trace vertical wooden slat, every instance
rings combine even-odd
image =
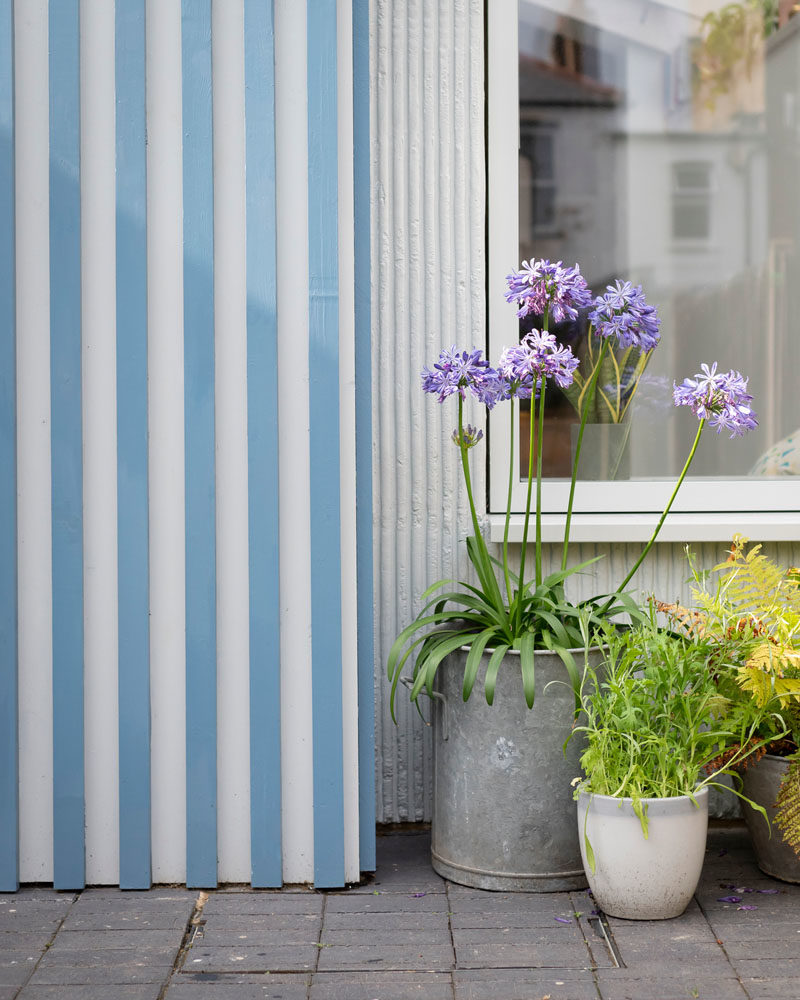
[[[344,869],[341,583],[338,310],[338,220],[336,0],[308,0],[307,50],[308,54],[309,366],[310,464],[311,502],[310,534],[312,569],[311,581],[314,845],[314,882],[319,887],[344,885]]]
[[[370,154],[369,5],[369,0],[354,0],[353,9],[354,246],[355,260],[355,379],[356,401],[356,519],[358,648],[359,842],[360,867],[364,871],[375,870],[375,850],[374,623],[372,473],[371,323]]]
[[[1,0],[0,5],[0,467],[5,470],[0,489],[0,891],[15,891],[19,884],[18,691],[17,574],[16,371],[15,324],[15,263],[14,111],[13,0]]]
[[[253,887],[279,886],[282,882],[281,827],[281,780],[279,594],[278,421],[274,76],[274,21],[272,0],[245,0],[246,184],[247,238],[247,353],[250,672],[251,849],[251,878]]]
[[[186,533],[186,631],[187,885],[193,887],[215,887],[217,879],[216,614],[214,348],[212,87],[211,78],[211,0],[184,0],[182,6],[184,354]]]
[[[52,514],[54,819],[54,886],[58,889],[78,889],[85,883],[84,819],[85,815],[84,773],[83,634],[83,534],[81,344],[81,281],[79,0],[62,0],[49,6],[50,218],[50,313]]]
[[[119,684],[119,754],[120,888],[148,888],[151,883],[150,715],[149,652],[149,585],[147,345],[145,65],[145,0],[116,0],[116,264],[117,437]]]

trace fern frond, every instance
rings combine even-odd
[[[708,616],[701,612],[675,603],[667,603],[656,600],[655,604],[657,611],[665,614],[672,628],[688,638],[703,638],[707,635]]]
[[[791,761],[787,772],[782,781],[776,804],[777,810],[775,817],[776,825],[780,828],[784,839],[800,857],[800,756],[796,755]]]

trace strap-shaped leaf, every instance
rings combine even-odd
[[[454,637],[449,636],[432,646],[423,663],[418,662],[416,675],[411,692],[411,699],[415,701],[424,686],[430,696],[433,692],[433,684],[436,672],[442,660],[449,654],[463,645],[465,640],[464,634],[459,634]]]
[[[462,692],[463,701],[467,701],[471,694],[484,652],[487,645],[497,634],[496,629],[488,629],[476,636],[472,643],[466,661]]]
[[[487,668],[485,683],[485,693],[487,702],[490,706],[493,704],[497,675],[501,664],[510,647],[506,644],[501,644],[495,648],[491,655]]]
[[[533,709],[535,694],[535,664],[534,660],[535,640],[534,634],[529,632],[522,636],[519,646],[521,668],[523,687],[526,703],[529,709]]]

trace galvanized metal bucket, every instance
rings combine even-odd
[[[787,882],[800,883],[800,859],[786,842],[780,829],[775,823],[776,801],[782,781],[788,769],[789,763],[785,758],[767,754],[754,765],[747,766],[743,779],[743,794],[754,802],[764,807],[769,820],[769,826],[764,820],[763,816],[757,813],[747,804],[743,802],[743,811],[753,845],[758,867],[768,875]]]
[[[434,755],[434,776],[432,834],[432,865],[439,874],[459,884],[498,891],[559,891],[583,888],[587,885],[581,859],[571,781],[580,774],[579,759],[585,745],[576,736],[562,752],[573,726],[575,702],[566,669],[557,654],[540,650],[535,655],[535,705],[530,711],[525,703],[518,652],[509,652],[498,673],[494,702],[490,707],[484,697],[484,681],[489,655],[484,656],[470,700],[463,702],[462,689],[466,650],[451,655],[438,669],[432,712]],[[586,660],[596,668],[603,660],[604,650],[591,649]],[[579,669],[584,668],[584,649],[572,650]]]

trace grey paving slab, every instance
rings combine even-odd
[[[40,957],[39,951],[21,950],[17,952],[7,951],[0,954],[0,987],[19,987],[25,983],[32,974]]]
[[[444,892],[446,888],[446,882],[428,866],[421,866],[397,870],[385,870],[365,884],[353,887],[349,891],[355,894],[367,894],[377,889],[383,892]]]
[[[399,910],[380,912],[369,911],[333,912],[329,910],[325,913],[324,926],[327,930],[344,929],[365,929],[376,932],[406,929],[426,929],[433,931],[448,929],[448,916],[446,911],[426,912]]]
[[[155,983],[160,985],[166,982],[172,970],[172,963],[156,964],[145,961],[133,961],[102,964],[89,966],[40,964],[30,980],[30,986],[53,985],[103,985],[110,986]]]
[[[547,997],[551,1000],[598,1000],[598,994],[592,973],[586,970],[560,970],[556,973],[549,970],[534,970],[518,969],[508,970],[494,969],[477,971],[457,971],[453,973],[455,1000],[536,1000]]]
[[[531,944],[476,944],[464,947],[456,945],[457,964],[460,969],[473,968],[483,969],[498,968],[516,968],[520,969],[541,968],[563,968],[586,969],[592,968],[593,964],[592,958],[582,938],[580,942],[565,944],[550,943],[542,946]]]
[[[147,906],[137,905],[136,909],[103,909],[86,912],[73,910],[67,915],[63,925],[64,931],[77,931],[136,930],[140,929],[155,930],[170,930],[183,931],[193,910],[171,905],[166,908],[160,906]]]
[[[345,973],[327,972],[315,974],[312,978],[310,1000],[453,1000],[453,990],[449,973],[411,973],[395,972]]]
[[[141,928],[118,930],[70,930],[65,927],[59,932],[54,947],[63,950],[82,950],[133,949],[141,952],[160,951],[176,951],[180,946],[184,931],[173,929],[151,929]]]
[[[48,946],[55,932],[55,928],[43,931],[39,930],[20,930],[10,931],[0,930],[0,955],[7,951],[33,950],[42,951]]]
[[[212,915],[224,913],[240,915],[261,914],[269,915],[298,914],[318,914],[322,912],[323,902],[323,894],[314,892],[298,893],[264,892],[243,893],[218,891],[210,893],[202,909],[203,916],[207,919]]]
[[[286,975],[265,975],[243,979],[237,976],[216,976],[212,975],[190,977],[182,975],[171,982],[165,994],[165,1000],[307,1000],[308,992],[308,976],[304,974]]]
[[[702,969],[705,975],[732,976],[734,972],[722,948],[718,945],[695,941],[690,937],[683,941],[670,946],[663,942],[641,943],[632,944],[621,941],[614,935],[626,968],[618,970],[620,975],[630,978],[638,978],[651,974],[657,977],[681,977],[684,971]]]
[[[195,941],[197,945],[202,944],[205,948],[222,947],[235,947],[264,948],[276,946],[309,945],[316,945],[320,938],[321,921],[317,920],[301,928],[289,927],[276,929],[240,926],[236,928],[219,928],[212,924],[207,924]]]
[[[19,994],[19,987],[15,986],[6,986],[0,985],[0,1000],[14,1000]]]
[[[417,945],[432,944],[450,945],[451,937],[449,928],[445,924],[438,929],[424,928],[381,929],[363,928],[324,928],[321,940],[325,946],[343,946],[368,944],[381,947],[386,944],[394,944],[412,947]]]
[[[800,978],[796,977],[790,978],[780,978],[771,976],[767,978],[743,979],[743,985],[752,1000],[796,1000],[800,995]]]
[[[326,914],[359,912],[363,913],[380,912],[413,912],[422,913],[435,911],[448,912],[449,908],[447,896],[443,893],[427,894],[420,896],[405,893],[357,894],[345,895],[332,893],[327,895],[326,904]]]
[[[264,947],[252,947],[245,944],[245,947],[207,947],[203,944],[191,946],[185,957],[182,968],[188,972],[269,972],[310,971],[316,967],[319,947],[307,944]]]
[[[398,970],[403,971],[449,971],[453,965],[453,950],[449,943],[445,945],[416,945],[371,944],[339,946],[326,946],[320,949],[318,971],[335,971],[339,970],[370,971]]]
[[[769,978],[767,977],[800,979],[800,956],[793,958],[757,959],[738,959],[733,963],[738,974],[741,979]]]
[[[305,931],[320,927],[322,923],[321,911],[316,913],[264,914],[246,914],[231,912],[204,912],[199,916],[207,929],[213,928],[217,931],[246,932],[258,930],[267,931],[274,931],[283,929]]]
[[[702,969],[678,978],[672,978],[662,973],[635,978],[623,977],[619,975],[619,970],[597,973],[600,993],[602,1000],[694,1000],[746,1000],[747,994],[735,977],[708,977]]]
[[[158,1000],[161,987],[157,982],[153,984],[125,985],[109,985],[105,984],[89,985],[70,985],[28,986],[19,993],[17,1000]]]

